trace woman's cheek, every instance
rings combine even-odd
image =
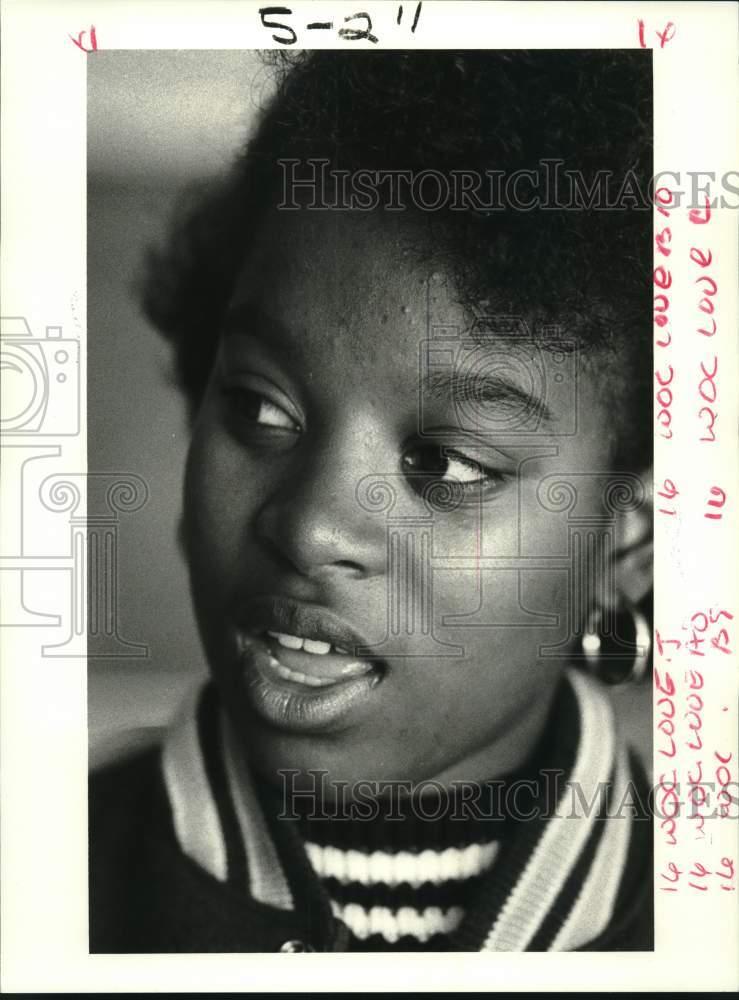
[[[224,564],[235,551],[244,498],[238,489],[238,483],[244,477],[239,475],[237,456],[222,434],[206,425],[199,425],[194,434],[188,458],[185,482],[185,521],[189,550],[199,569],[207,575],[224,573],[227,568]]]

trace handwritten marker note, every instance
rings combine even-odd
[[[723,136],[726,103],[716,96],[719,86],[700,59],[711,33],[701,31],[700,19],[657,20],[653,11],[637,21],[636,44],[652,50],[655,84],[655,171],[652,287],[653,327],[655,602],[654,623],[653,721],[656,948],[691,949],[706,957],[719,940],[731,949],[737,938],[737,827],[739,800],[737,780],[736,571],[736,269],[736,206],[724,197],[727,180],[732,191],[736,144]]]
[[[726,530],[733,503],[734,480],[728,479],[722,449],[732,426],[722,416],[727,400],[724,378],[732,348],[723,320],[725,284],[721,276],[726,244],[725,213],[710,184],[688,197],[677,181],[654,190],[653,297],[654,347],[655,520],[656,570],[654,641],[655,881],[656,894],[694,922],[697,911],[688,909],[714,898],[735,900],[736,876],[737,767],[728,718],[736,716],[736,703],[726,696],[736,686],[732,673],[735,652],[736,590],[728,584],[723,558],[730,542]],[[638,45],[653,48],[655,61],[669,58],[681,31],[673,22],[658,30],[641,19],[638,23]],[[658,143],[654,173],[668,175],[672,169]],[[692,139],[700,147],[700,133]]]
[[[82,30],[75,36],[70,33],[69,37],[74,44],[82,51],[86,53],[98,50],[97,39],[95,26],[91,25],[89,29]]]
[[[340,39],[349,42],[367,41],[373,45],[379,44],[380,38],[373,30],[373,16],[369,10],[364,10],[335,19],[309,21],[303,25],[297,24],[292,8],[284,6],[268,6],[259,9],[258,13],[263,27],[273,32],[270,36],[271,40],[281,45],[291,46],[296,44],[311,45],[310,37],[299,39],[299,32],[301,28],[308,32],[335,32]],[[407,14],[403,3],[397,6],[393,27],[406,27],[411,36],[416,32],[420,19],[423,2],[417,2],[414,6],[410,4]],[[390,4],[384,4],[385,9],[376,6],[377,13],[384,17]]]
[[[663,844],[680,856],[657,869],[660,892],[692,891],[702,893],[735,889],[735,858],[718,847],[715,822],[730,819],[733,754],[724,755],[711,743],[709,717],[721,713],[722,686],[714,668],[717,659],[732,655],[734,611],[725,605],[691,608],[678,626],[676,619],[677,608],[660,609],[655,620],[655,700],[656,756],[670,762],[669,769],[660,772],[657,779],[659,827]],[[720,363],[719,284],[714,274],[719,251],[714,244],[712,225],[713,213],[709,193],[698,207],[679,208],[676,192],[661,187],[655,194],[655,248],[654,289],[656,435],[665,467],[680,470],[684,444],[710,449],[720,440]],[[721,521],[729,497],[725,488],[713,480],[710,459],[699,462],[689,479],[681,472],[658,479],[655,491],[657,517],[681,523],[682,539],[702,539],[703,570],[710,588],[711,564],[721,550],[721,539],[700,535],[700,519],[710,525]],[[681,258],[683,294],[688,282],[690,315],[675,318],[676,258]],[[686,324],[696,343],[681,351],[676,339],[679,327],[684,338]],[[682,393],[683,412],[695,419],[674,421],[674,403]],[[692,405],[685,408],[686,392]]]

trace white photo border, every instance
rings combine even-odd
[[[655,951],[642,953],[351,955],[89,955],[87,940],[87,667],[84,654],[56,660],[40,655],[48,635],[32,625],[2,629],[2,987],[7,992],[174,991],[351,991],[532,990],[724,990],[737,987],[738,891],[661,892],[660,876],[671,862],[687,872],[695,855],[691,843],[671,850],[655,823]],[[278,47],[260,21],[260,2],[148,2],[5,0],[2,40],[3,317],[24,317],[34,340],[62,339],[69,363],[79,342],[78,368],[62,385],[66,394],[54,429],[29,439],[3,435],[3,544],[0,563],[3,600],[23,602],[23,569],[49,569],[47,554],[69,550],[69,529],[22,492],[20,475],[28,460],[46,456],[45,470],[81,485],[79,495],[65,496],[84,531],[86,451],[86,63],[93,40],[99,49],[253,49]],[[731,756],[733,781],[737,782],[737,528],[737,210],[719,207],[699,235],[713,250],[719,333],[709,341],[697,333],[696,267],[686,252],[699,229],[683,208],[672,216],[672,285],[670,354],[655,346],[654,368],[676,372],[672,426],[679,448],[655,431],[655,493],[670,479],[678,489],[676,514],[655,515],[655,626],[671,636],[700,609],[723,608],[734,615],[731,650],[702,659],[706,679],[705,746]],[[737,168],[737,8],[732,3],[509,3],[426,0],[416,34],[395,30],[396,2],[367,0],[381,48],[636,48],[642,39],[654,50],[655,171],[712,171],[717,177]],[[700,363],[718,358],[719,439],[712,448],[698,441]],[[356,3],[292,0],[295,24],[356,14]],[[71,613],[68,573],[58,572],[28,578],[44,580],[43,605]],[[738,857],[737,822],[715,824],[705,858]],[[654,776],[665,771],[664,734],[655,694]],[[680,700],[685,672],[696,665],[684,646],[670,667]],[[707,506],[715,486],[727,495],[721,518],[705,519],[719,507]],[[351,42],[324,34],[315,47],[345,49]],[[677,755],[680,766],[688,767],[694,757]]]

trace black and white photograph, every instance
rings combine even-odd
[[[727,4],[374,3],[360,12],[345,2],[50,5],[4,3],[4,201],[2,356],[3,533],[0,542],[3,662],[3,989],[37,992],[561,990],[728,990],[736,987],[738,675],[736,669],[737,275],[736,10]]]
[[[385,52],[99,53],[88,72],[88,303],[98,337],[88,356],[89,469],[104,470],[126,427],[128,463],[146,467],[149,502],[173,515],[147,543],[146,571],[135,580],[141,627],[152,634],[152,663],[131,661],[123,690],[94,676],[121,670],[121,658],[95,659],[96,635],[89,645],[93,722],[115,721],[115,743],[90,783],[90,946],[92,951],[439,951],[650,950],[653,946],[648,697],[652,565],[651,450],[652,55],[650,51],[400,51]],[[176,186],[137,140],[149,114],[163,124],[161,163],[176,155],[183,173],[200,165],[200,149],[227,114],[251,127],[224,171]],[[185,455],[180,476],[165,436],[175,392],[181,401]],[[135,342],[159,334],[171,353],[143,379],[137,370],[156,355],[147,345],[128,363]],[[173,720],[144,750],[153,697]],[[177,706],[175,697],[202,662],[206,679]],[[132,635],[126,600],[121,586],[118,642]],[[121,699],[135,724],[129,741],[120,723]],[[199,86],[191,102],[171,98]],[[163,238],[143,238],[165,223]]]

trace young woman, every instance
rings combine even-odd
[[[623,675],[644,665],[642,604],[651,589],[651,520],[645,487],[650,467],[651,73],[646,52],[459,52],[307,53],[289,65],[250,145],[229,175],[179,227],[168,251],[153,261],[146,299],[150,317],[173,343],[193,422],[181,527],[196,614],[213,681],[186,706],[162,747],[93,776],[91,807],[91,946],[94,951],[497,950],[651,949],[651,836],[644,775],[618,735],[601,678],[617,666]]]

